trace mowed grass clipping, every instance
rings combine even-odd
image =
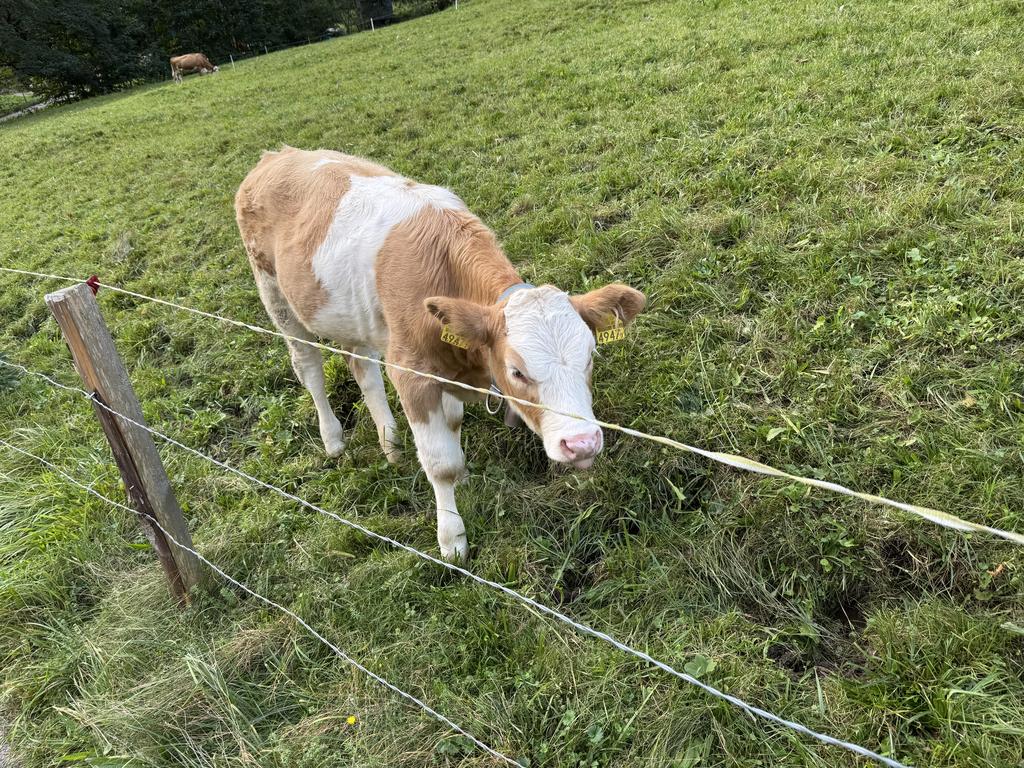
[[[329,147],[374,158],[414,178],[451,187],[496,231],[525,279],[579,292],[619,279],[647,292],[650,307],[620,344],[602,347],[594,375],[598,417],[1017,531],[1024,530],[1024,312],[1024,7],[1018,2],[578,2],[477,0],[406,24],[222,67],[220,73],[53,109],[0,127],[0,253],[4,265],[87,276],[266,326],[233,218],[233,192],[264,149]],[[463,431],[471,477],[458,491],[477,573],[509,585],[762,707],[918,766],[1015,766],[1024,752],[1022,555],[1007,542],[949,531],[897,512],[747,474],[614,433],[593,471],[576,474],[550,467],[537,440],[472,407]],[[137,523],[6,450],[0,460],[0,706],[12,715],[11,741],[28,766],[486,766],[494,761],[335,657],[293,623],[212,579],[186,612],[176,610]],[[256,488],[179,450],[160,446],[200,550],[258,591],[292,608],[354,656],[500,750],[534,767],[861,766],[851,755],[767,725],[601,643]],[[420,549],[436,552],[431,490],[410,451],[397,469],[383,462],[372,423],[342,359],[328,359],[331,396],[349,431],[349,450],[337,461],[323,455],[311,400],[292,375],[283,343],[104,291],[99,300],[152,424],[194,447]],[[123,499],[119,478],[87,402],[0,369],[0,437],[48,457],[101,492]],[[68,353],[41,297],[57,283],[0,274],[0,356],[75,383]]]

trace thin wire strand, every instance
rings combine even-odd
[[[363,355],[314,341],[300,338],[166,300],[149,296],[105,283],[98,283],[105,289],[239,327],[257,333],[274,336],[359,360],[365,361],[487,396],[496,396],[505,400],[578,420],[703,457],[724,465],[758,474],[775,477],[810,487],[819,488],[874,504],[898,509],[950,529],[984,533],[1024,545],[1024,534],[980,524],[933,508],[896,501],[878,495],[855,491],[841,484],[793,474],[742,456],[699,448],[667,437],[652,434],[613,423],[565,412],[548,406],[410,368],[399,364]],[[78,278],[4,267],[0,267],[0,271],[77,283],[84,282]]]
[[[314,637],[328,647],[339,657],[390,690],[414,704],[491,755],[516,768],[522,768],[520,763],[489,746],[415,696],[404,691],[358,662],[321,634],[293,611],[260,594],[228,574],[196,550],[181,543],[154,518],[148,516],[147,520],[161,530],[166,537],[181,549],[189,552],[226,580],[260,601],[282,612],[297,622]],[[0,444],[37,461],[59,474],[67,481],[106,502],[135,516],[137,511],[124,504],[109,498],[71,476],[49,461],[0,438]]]
[[[93,403],[126,422],[142,429],[200,458],[311,510],[328,517],[373,539],[383,542],[491,588],[564,623],[582,633],[600,639],[625,653],[652,665],[702,690],[712,696],[736,706],[749,714],[786,727],[824,743],[842,748],[894,768],[908,768],[903,764],[856,744],[817,732],[799,723],[787,719],[728,694],[639,650],[625,644],[606,633],[581,623],[550,607],[499,583],[478,575],[458,565],[443,560],[338,515],[180,442],[146,425],[115,411],[83,389],[58,382],[46,375],[7,361],[0,360],[0,364],[19,369],[30,375],[40,378],[61,389],[80,394]]]

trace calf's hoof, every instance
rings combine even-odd
[[[393,430],[387,429],[384,433],[378,432],[379,442],[388,463],[393,465],[398,463],[402,456],[402,451],[399,444],[393,437]]]
[[[451,563],[462,564],[466,562],[468,555],[468,544],[466,535],[464,533],[452,537],[444,541],[439,540],[440,551],[443,559]]]
[[[321,427],[321,434],[326,452],[329,457],[338,457],[344,450],[345,446],[345,442],[341,425],[339,423],[326,427]]]

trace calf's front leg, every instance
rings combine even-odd
[[[466,561],[468,546],[464,523],[458,512],[455,495],[455,486],[466,474],[464,456],[460,441],[463,407],[462,401],[443,391],[439,384],[391,369],[391,374],[411,427],[419,461],[434,489],[437,508],[437,537],[442,557],[451,561]]]

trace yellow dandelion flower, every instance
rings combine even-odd
[[[347,719],[347,723],[350,725],[355,725],[357,722],[357,717],[353,715],[350,715]]]

